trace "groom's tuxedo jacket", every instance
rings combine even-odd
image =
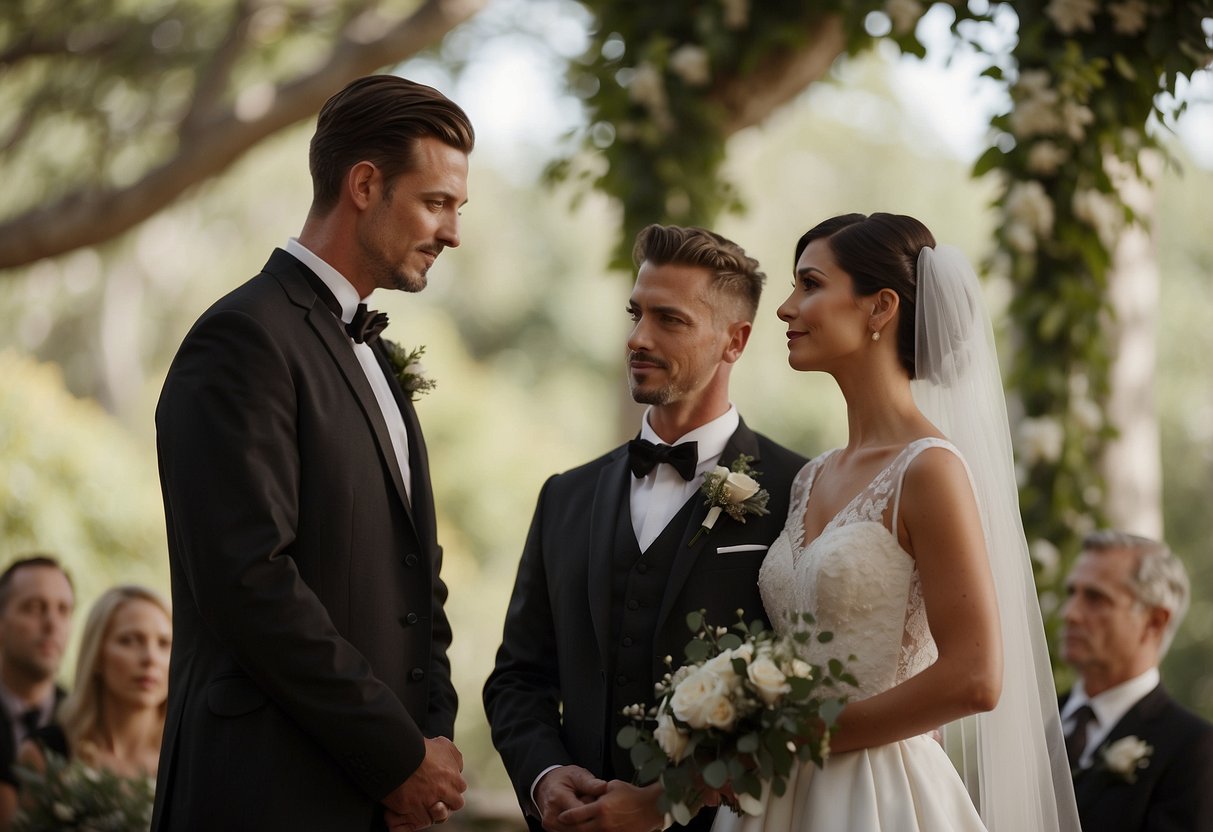
[[[557,765],[579,765],[604,778],[631,780],[635,771],[614,737],[626,721],[618,712],[634,702],[652,703],[654,684],[667,672],[666,655],[681,665],[692,634],[685,621],[688,613],[705,608],[709,622],[726,626],[736,623],[738,608],[745,610],[746,620],[766,619],[756,581],[766,547],[776,538],[785,523],[791,482],[806,460],[747,428],[743,421],[727,444],[719,464],[729,466],[739,454],[751,455],[760,485],[770,493],[769,516],[749,516],[743,525],[723,514],[711,531],[689,545],[708,509],[697,491],[642,556],[631,524],[628,457],[626,445],[584,466],[550,478],[542,489],[521,560],[494,669],[484,687],[484,702],[494,741],[533,830],[541,830],[530,797],[531,784],[544,769]],[[706,828],[711,814],[702,812],[694,824]]]
[[[291,255],[276,249],[262,272],[215,304],[191,328],[172,364],[157,408],[157,440],[170,555],[174,627],[169,694],[153,825],[155,830],[364,830],[384,828],[379,800],[405,780],[424,758],[424,736],[452,735],[456,704],[446,653],[450,638],[426,451],[413,406],[391,380],[408,433],[412,498],[409,502],[382,413],[340,321],[317,295],[324,285]]]
[[[1135,704],[1113,728],[1101,745],[1100,750],[1122,738],[1134,736],[1152,746],[1148,767],[1137,770],[1135,783],[1097,763],[1075,773],[1074,783],[1081,824],[1084,832],[1193,832],[1213,829],[1213,726],[1174,702],[1161,684]]]

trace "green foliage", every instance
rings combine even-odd
[[[165,574],[165,537],[154,463],[121,427],[94,402],[75,398],[64,390],[60,373],[53,365],[38,365],[9,351],[0,352],[0,376],[6,380],[0,391],[0,536],[3,562],[34,550],[55,554],[73,574],[81,602],[119,580],[140,581],[163,587]]]
[[[1015,3],[1020,27],[1010,113],[993,118],[994,145],[974,168],[977,175],[996,170],[1005,187],[995,206],[1002,218],[997,231],[998,253],[987,265],[1010,275],[1014,291],[1009,311],[1017,329],[1018,346],[1008,379],[1022,406],[1027,428],[1054,432],[1061,439],[1035,452],[1021,441],[1021,503],[1026,531],[1032,541],[1047,541],[1068,558],[1077,553],[1083,533],[1104,522],[1100,509],[1103,483],[1093,462],[1115,430],[1104,415],[1112,356],[1107,324],[1111,314],[1108,284],[1114,246],[1125,227],[1138,219],[1122,192],[1131,179],[1146,177],[1140,165],[1142,150],[1158,145],[1145,126],[1152,115],[1167,123],[1183,108],[1172,98],[1178,81],[1202,69],[1210,60],[1201,21],[1211,13],[1207,4],[1183,2],[1115,3],[1089,10],[1077,3]],[[1054,588],[1065,574],[1060,569],[1052,579]]]
[[[731,82],[747,80],[772,60],[804,48],[828,19],[842,14],[848,21],[848,47],[855,52],[871,41],[861,27],[865,12],[880,8],[880,2],[849,3],[838,0],[808,4],[794,0],[699,2],[690,7],[677,3],[638,3],[627,0],[581,0],[596,20],[590,46],[584,58],[569,63],[570,88],[582,98],[588,111],[585,150],[605,162],[605,168],[593,175],[593,185],[619,200],[623,211],[621,233],[612,266],[629,269],[631,242],[640,229],[653,221],[706,226],[722,211],[741,209],[734,186],[718,173],[724,160],[728,111],[720,96]],[[572,175],[578,161],[568,157],[549,166],[548,177],[559,180]]]
[[[22,804],[11,828],[16,832],[144,832],[150,827],[155,786],[154,778],[128,778],[117,775],[107,769],[87,766],[78,761],[68,761],[58,754],[49,751],[46,755],[46,769],[43,773],[19,767],[15,770],[22,783]]]
[[[849,692],[843,685],[858,686],[839,659],[829,658],[827,668],[807,662],[804,649],[815,623],[807,612],[794,617],[782,635],[767,629],[758,620],[746,625],[742,609],[737,611],[738,622],[729,628],[707,622],[702,612],[691,612],[685,620],[694,637],[685,648],[687,663],[666,674],[655,690],[656,706],[631,705],[622,712],[634,721],[620,730],[615,738],[622,749],[628,750],[641,785],[660,780],[663,787],[658,806],[685,825],[705,801],[705,788],[720,792],[721,803],[739,814],[761,814],[764,782],[777,794],[783,793],[795,762],[823,765],[829,753],[829,739]]]
[[[646,222],[710,224],[722,210],[740,207],[734,188],[719,173],[729,124],[718,93],[726,82],[744,82],[773,51],[807,48],[810,33],[829,16],[840,16],[852,54],[883,35],[909,55],[926,52],[914,29],[929,5],[947,5],[954,15],[952,32],[991,59],[986,75],[1007,85],[1014,105],[992,120],[992,146],[975,162],[974,177],[997,172],[1002,185],[994,204],[999,216],[996,251],[986,268],[1010,276],[1016,348],[1008,382],[1021,401],[1031,441],[1021,438],[1022,507],[1029,540],[1050,542],[1068,558],[1076,552],[1082,534],[1100,521],[1101,480],[1092,462],[1116,430],[1104,417],[1110,365],[1108,275],[1118,234],[1137,218],[1121,194],[1127,179],[1142,176],[1140,152],[1157,144],[1145,128],[1151,115],[1168,124],[1184,107],[1173,97],[1178,82],[1207,66],[1210,54],[1202,23],[1211,15],[1208,4],[1174,0],[1099,4],[1057,0],[996,4],[889,2],[797,4],[719,0],[687,8],[676,4],[637,4],[621,0],[581,0],[598,22],[590,51],[570,68],[573,88],[580,91],[590,113],[585,145],[605,157],[607,167],[592,182],[623,205],[623,242],[615,263],[626,266],[625,245]],[[1018,16],[1018,37],[1009,54],[989,51],[981,27],[1011,15]],[[554,175],[567,174],[573,162],[565,159],[553,168]],[[1046,589],[1065,573],[1060,569],[1050,578],[1037,574]]]

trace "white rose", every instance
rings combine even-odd
[[[1108,746],[1102,753],[1103,761],[1111,772],[1127,777],[1132,777],[1138,769],[1148,765],[1148,757],[1152,754],[1153,750],[1149,744],[1135,736],[1126,736]]]
[[[711,698],[704,709],[707,725],[727,731],[732,728],[736,718],[736,711],[732,702],[726,694],[722,693]]]
[[[1029,151],[1027,163],[1030,171],[1042,175],[1051,175],[1057,171],[1063,163],[1067,161],[1069,155],[1067,151],[1050,141],[1040,141],[1033,144]]]
[[[724,491],[725,498],[733,505],[740,504],[758,492],[759,488],[757,481],[745,474],[729,471],[725,479]]]
[[[669,68],[689,85],[694,86],[702,86],[707,84],[711,79],[709,53],[702,47],[691,44],[685,44],[674,51],[669,58]]]
[[[786,675],[802,679],[812,679],[812,667],[809,663],[797,658],[793,658],[790,663],[790,666],[785,673]]]
[[[671,716],[668,712],[664,712],[659,716],[654,733],[654,737],[661,748],[670,759],[676,763],[680,762],[685,755],[688,743],[688,737],[679,729]]]
[[[725,685],[718,674],[702,668],[691,672],[675,689],[670,701],[670,708],[678,719],[694,728],[703,728],[708,725],[707,710],[715,698],[724,693]]]
[[[1075,142],[1083,141],[1086,131],[1086,127],[1094,122],[1094,112],[1085,105],[1072,101],[1067,101],[1062,104],[1061,118],[1066,130],[1067,135]]]
[[[1039,181],[1031,180],[1016,183],[1007,194],[1005,208],[1009,216],[1042,236],[1050,234],[1053,228],[1055,216],[1054,207],[1043,186]]]
[[[734,657],[732,651],[725,651],[705,663],[702,667],[702,671],[715,675],[720,681],[723,691],[734,687],[739,683],[739,679],[732,665]]]
[[[747,675],[750,681],[754,686],[763,702],[769,705],[773,705],[785,694],[789,692],[790,688],[784,674],[770,658],[761,655],[751,663],[747,669]]]
[[[1057,420],[1049,417],[1024,418],[1019,425],[1019,433],[1024,459],[1027,464],[1031,465],[1039,461],[1054,462],[1060,458],[1064,441],[1064,429]]]

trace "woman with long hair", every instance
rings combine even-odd
[[[847,667],[859,681],[841,715],[824,767],[803,766],[795,772],[782,796],[768,796],[763,815],[746,819],[721,811],[714,832],[809,832],[813,830],[1077,832],[1078,825],[1044,636],[1018,507],[1006,411],[991,328],[975,275],[960,251],[938,244],[924,224],[908,216],[849,214],[826,220],[805,233],[797,244],[793,291],[777,312],[787,327],[789,363],[796,370],[829,373],[847,400],[848,444],[811,460],[794,481],[785,529],[767,553],[758,578],[765,606],[777,628],[807,610],[835,639],[808,646],[815,665],[854,654]]]
[[[18,763],[39,770],[45,769],[47,751],[128,777],[155,777],[166,711],[168,662],[172,641],[171,611],[168,602],[157,592],[137,585],[122,585],[106,590],[93,605],[83,631],[73,688],[60,707],[56,724],[40,730],[20,748]]]

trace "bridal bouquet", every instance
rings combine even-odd
[[[150,827],[155,784],[154,779],[122,777],[102,768],[89,766],[77,760],[67,761],[60,755],[48,752],[46,772],[39,772],[21,767],[14,768],[22,784],[21,807],[12,825],[13,832],[67,832],[73,830],[96,832],[145,832]]]
[[[796,760],[821,765],[829,754],[829,738],[845,700],[841,683],[857,684],[839,660],[831,660],[826,668],[812,665],[802,659],[804,645],[813,637],[824,644],[832,639],[830,632],[813,633],[814,619],[808,613],[799,615],[788,632],[780,636],[756,621],[747,626],[739,609],[739,622],[731,628],[711,626],[700,611],[687,616],[687,624],[696,635],[686,647],[687,664],[666,675],[655,689],[657,706],[631,705],[623,711],[634,722],[620,730],[616,741],[629,752],[640,784],[660,780],[664,790],[661,808],[680,823],[687,824],[710,790],[718,793],[722,803],[738,814],[761,815],[764,783],[776,795],[782,795]]]

